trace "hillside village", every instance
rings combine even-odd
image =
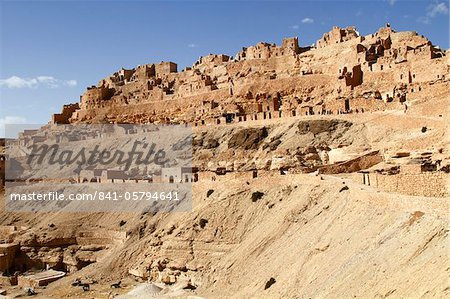
[[[373,34],[361,37],[355,27],[340,28],[335,27],[316,42],[316,46],[300,47],[298,38],[285,38],[279,46],[262,42],[254,46],[245,47],[233,57],[222,54],[203,56],[191,66],[178,72],[176,63],[169,62],[141,65],[129,70],[123,69],[100,81],[97,86],[90,86],[80,98],[80,102],[64,106],[61,113],[53,115],[51,123],[101,122],[108,123],[183,123],[195,126],[304,115],[313,115],[359,113],[397,109],[406,110],[411,103],[423,100],[448,87],[448,52],[434,45],[425,37],[413,32],[396,32],[388,24]]]
[[[419,293],[425,297],[446,297],[449,293],[448,185],[450,168],[448,117],[450,77],[450,51],[441,49],[422,35],[411,31],[397,32],[388,23],[373,34],[362,36],[355,27],[334,27],[311,46],[301,46],[301,37],[286,38],[278,45],[263,42],[244,48],[235,55],[208,54],[181,71],[175,62],[150,63],[130,69],[121,69],[88,88],[77,103],[66,104],[43,128],[21,132],[16,140],[2,140],[0,156],[1,196],[5,195],[5,169],[9,161],[20,161],[32,146],[50,141],[67,148],[78,149],[85,143],[99,141],[103,144],[125,148],[128,141],[140,134],[149,134],[151,126],[177,125],[192,129],[192,166],[164,167],[156,173],[141,167],[130,171],[119,168],[74,170],[57,179],[81,191],[109,186],[122,189],[128,185],[147,186],[162,183],[179,185],[192,184],[193,204],[189,213],[70,213],[63,211],[43,214],[38,220],[33,212],[21,213],[2,210],[0,214],[0,286],[9,294],[20,295],[25,287],[50,298],[76,297],[81,298],[139,298],[129,295],[140,290],[153,296],[199,298],[258,297],[278,297],[295,298],[299,293],[312,297],[329,297],[338,293],[345,297],[410,297]],[[116,132],[94,129],[88,134],[66,134],[62,125],[86,125],[118,125]],[[47,181],[36,172],[23,179],[39,186]],[[406,278],[405,273],[420,273]]]

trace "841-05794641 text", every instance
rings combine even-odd
[[[133,201],[179,201],[180,199],[177,191],[159,192],[142,191],[124,192],[110,191],[106,192],[100,191],[96,191],[92,193],[75,193],[65,194],[54,191],[56,192],[37,193],[39,192],[25,193],[12,193],[8,196],[10,201],[62,201],[66,200],[73,201],[93,201],[97,200],[102,201],[109,201],[107,200],[116,201],[120,200]]]

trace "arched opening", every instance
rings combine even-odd
[[[174,183],[174,177],[171,175],[169,178],[169,183]]]

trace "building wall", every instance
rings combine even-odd
[[[155,65],[156,75],[160,75],[164,74],[175,73],[177,72],[177,64],[172,62],[162,62],[160,63]]]
[[[110,98],[112,95],[112,91],[109,89],[105,87],[95,87],[88,89],[81,97],[80,103],[81,109],[86,109],[90,108],[97,107],[99,103]]]
[[[448,184],[450,177],[450,175],[443,172],[436,172],[408,173],[405,174],[385,175],[376,173],[374,174],[370,173],[371,185],[387,192],[395,192],[409,195],[433,197],[442,197],[449,196]]]
[[[163,182],[170,182],[170,177],[174,178],[173,179],[173,182],[177,183],[181,182],[182,178],[181,173],[181,168],[177,168],[176,167],[172,168],[162,168],[161,171],[161,178]]]
[[[317,49],[318,48],[322,48],[328,45],[332,45],[334,44],[343,42],[358,37],[358,35],[355,28],[354,27],[340,28],[336,26],[334,27],[333,27],[331,31],[324,34],[322,38],[316,42]]]
[[[74,112],[80,108],[78,103],[76,103],[74,104],[64,105],[61,113],[59,114],[53,114],[52,119],[52,123],[55,124],[69,124],[69,120]]]
[[[16,244],[1,244],[0,249],[0,272],[4,272],[6,271],[13,266],[15,257],[16,257],[16,253],[20,245]]]

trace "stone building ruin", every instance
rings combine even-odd
[[[403,110],[407,104],[428,96],[431,89],[448,89],[448,53],[435,46],[426,38],[411,31],[397,32],[387,25],[373,34],[363,36],[353,27],[342,28],[334,27],[312,46],[301,47],[297,37],[283,39],[280,46],[263,42],[244,48],[234,56],[219,54],[211,54],[201,57],[191,66],[179,71],[175,62],[140,65],[132,69],[122,69],[99,82],[97,86],[89,87],[80,99],[80,104],[64,105],[62,113],[53,115],[51,123],[103,122],[112,123],[185,123],[193,126],[212,125],[221,125],[225,123],[317,114],[332,114],[394,110]]]

